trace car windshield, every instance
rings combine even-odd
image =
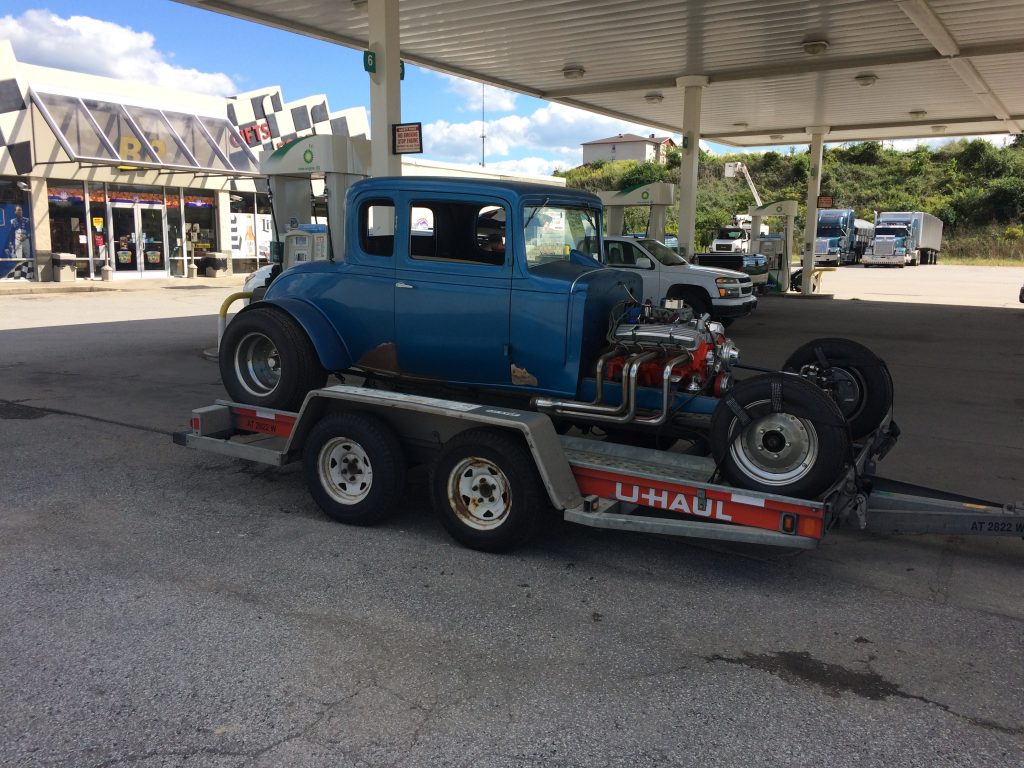
[[[745,230],[740,227],[727,227],[723,228],[720,228],[717,235],[717,239],[727,239],[731,240],[742,239],[745,234]]]
[[[575,250],[591,256],[597,253],[598,233],[598,212],[592,209],[542,204],[538,206],[526,206],[524,210],[524,241],[528,268],[532,269],[543,264],[560,261],[570,261],[570,251]]]
[[[907,231],[905,227],[897,227],[891,226],[889,227],[880,227],[875,230],[876,235],[903,237],[907,236]]]
[[[657,240],[649,239],[643,239],[638,241],[644,248],[662,264],[669,266],[680,265],[689,263],[683,257],[679,255],[673,250]]]

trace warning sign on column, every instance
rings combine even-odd
[[[392,154],[422,153],[422,122],[392,125]]]

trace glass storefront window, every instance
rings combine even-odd
[[[205,190],[186,190],[184,199],[185,209],[185,231],[189,249],[197,260],[206,256],[207,252],[217,250],[216,233],[216,213],[214,196]]]
[[[43,95],[45,108],[52,118],[57,129],[66,139],[75,154],[80,157],[116,160],[116,155],[112,154],[101,138],[81,101],[77,98],[47,94]]]
[[[78,277],[92,277],[95,270],[98,277],[99,264],[90,265],[87,237],[85,190],[81,182],[65,182],[50,180],[47,189],[50,226],[51,250],[55,253],[67,253],[75,255]]]
[[[174,112],[163,112],[168,121],[201,167],[225,170],[231,170],[218,153],[205,132],[197,116]]]
[[[89,215],[92,234],[92,244],[93,256],[97,270],[110,263],[109,245],[110,241],[109,224],[107,216],[106,196],[102,186],[89,189]]]
[[[17,186],[18,178],[9,177],[0,179],[0,278],[17,277],[27,278],[31,277],[34,260],[34,241],[32,225],[30,218],[30,206],[28,194]]]
[[[171,276],[182,277],[186,275],[184,241],[182,230],[182,213],[180,191],[168,188],[165,192],[165,200],[168,236],[168,247],[170,252],[169,263]]]
[[[130,106],[126,108],[159,157],[160,162],[171,165],[188,166],[193,164],[185,150],[179,145],[178,141],[160,112],[156,110]]]
[[[122,161],[129,162],[133,161],[151,163],[160,162],[146,148],[143,140],[130,124],[121,105],[109,102],[90,100],[84,100],[85,105],[106,137],[110,140]]]

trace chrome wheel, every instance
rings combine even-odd
[[[750,477],[765,485],[784,486],[802,478],[810,472],[818,457],[819,447],[817,431],[811,421],[783,412],[768,414],[752,421],[732,443],[730,451],[733,460],[738,468]],[[748,408],[767,405],[770,401],[761,401],[749,404]],[[740,426],[735,421],[734,428]]]
[[[321,486],[334,501],[344,505],[353,505],[362,501],[369,495],[373,481],[373,470],[367,451],[357,442],[345,437],[336,437],[326,441],[320,450],[317,461],[318,477]]]
[[[451,509],[461,523],[478,530],[492,530],[502,525],[508,516],[512,506],[509,480],[498,466],[488,460],[477,457],[467,457],[456,464],[448,475],[447,494]]]
[[[234,361],[236,378],[246,391],[255,396],[265,396],[273,393],[280,383],[281,375],[281,359],[276,345],[268,336],[258,332],[249,332],[239,343],[236,348]]]

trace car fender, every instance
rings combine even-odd
[[[352,360],[348,347],[337,331],[320,309],[311,303],[294,297],[268,298],[251,304],[243,309],[239,314],[253,309],[271,306],[285,313],[300,325],[312,343],[323,368],[329,371],[339,371],[351,367]]]

